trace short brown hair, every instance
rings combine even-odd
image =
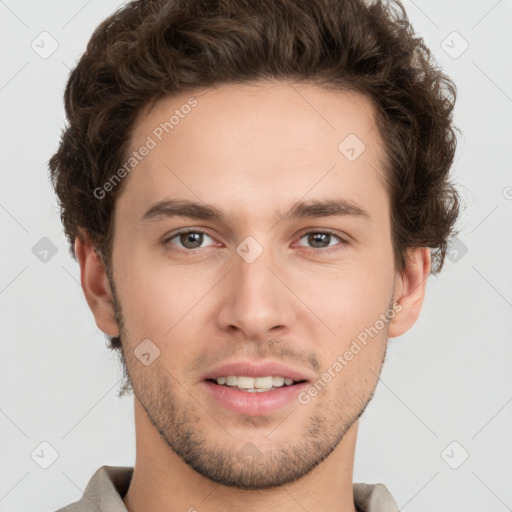
[[[355,0],[136,0],[126,4],[97,27],[76,67],[72,70],[64,95],[68,123],[63,132],[58,150],[49,161],[51,176],[61,210],[61,217],[73,256],[75,238],[85,231],[107,263],[111,261],[113,237],[112,214],[116,197],[123,188],[123,181],[102,199],[97,199],[93,191],[112,177],[126,159],[131,132],[138,114],[149,103],[164,97],[224,83],[248,83],[266,79],[302,81],[340,91],[356,91],[368,97],[376,108],[378,129],[387,155],[384,174],[391,203],[392,239],[396,270],[402,272],[405,267],[407,247],[430,247],[432,254],[432,273],[440,272],[459,211],[459,196],[448,178],[456,147],[456,138],[452,118],[457,87],[437,66],[423,40],[415,35],[400,1],[391,2]]]

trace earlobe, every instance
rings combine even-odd
[[[397,292],[394,298],[394,302],[399,304],[400,310],[390,322],[389,326],[388,337],[394,337],[402,335],[412,327],[418,318],[423,304],[427,280],[431,269],[431,256],[429,248],[411,248],[408,253],[405,270],[397,279],[396,288]]]
[[[88,304],[94,316],[97,325],[104,333],[114,337],[119,335],[119,330],[115,318],[115,314],[111,300],[111,292],[104,264],[87,235],[83,235],[83,241],[77,236],[75,243],[75,251],[81,272],[81,285]]]

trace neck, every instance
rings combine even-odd
[[[358,421],[354,423],[332,453],[310,472],[298,480],[277,488],[261,490],[245,490],[224,486],[208,479],[195,471],[170,449],[148,418],[143,408],[135,397],[136,453],[136,462],[129,489],[123,500],[128,512],[142,512],[146,510],[154,512],[193,512],[204,510],[211,512],[228,512],[242,510],[249,512],[260,512],[277,509],[281,512],[304,512],[304,510],[314,510],[320,512],[356,512],[353,500],[352,479]]]

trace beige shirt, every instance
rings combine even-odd
[[[92,476],[80,500],[56,511],[59,512],[128,512],[122,500],[128,490],[134,468],[128,467],[102,466]],[[397,505],[385,485],[380,483],[376,484],[353,483],[354,505],[359,512],[399,512]]]

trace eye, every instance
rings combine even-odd
[[[338,250],[343,248],[343,246],[349,244],[339,236],[329,231],[310,231],[302,235],[301,240],[305,238],[308,241],[306,242],[311,244],[314,253],[331,252],[331,249],[325,251],[325,248],[333,247],[337,245],[336,243],[329,243],[337,239],[341,243],[341,247],[335,249],[333,250]]]
[[[164,245],[177,245],[178,248],[184,250],[192,250],[204,248],[201,246],[204,241],[205,237],[209,238],[213,240],[206,232],[196,229],[192,230],[178,232],[164,240]],[[171,243],[173,239],[177,239],[178,243],[177,244]]]
[[[299,241],[306,239],[307,243],[311,245],[310,249],[315,254],[330,252],[339,250],[349,243],[331,231],[309,231],[301,236]],[[166,246],[171,245],[179,251],[192,251],[199,252],[199,250],[208,247],[202,245],[205,241],[205,236],[214,242],[213,238],[204,231],[197,229],[187,230],[178,232],[167,238],[162,242]],[[336,244],[341,246],[336,248]]]

